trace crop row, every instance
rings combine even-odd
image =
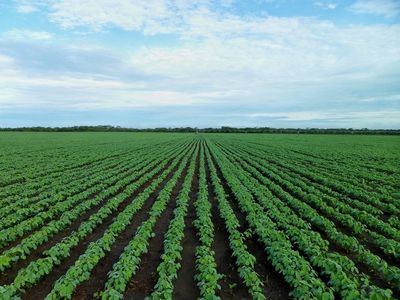
[[[283,202],[273,196],[271,192],[261,187],[258,181],[253,178],[257,172],[255,169],[247,168],[250,172],[244,171],[236,172],[238,177],[244,186],[254,194],[261,206],[265,208],[265,212],[275,223],[279,229],[286,233],[292,244],[297,246],[305,256],[309,258],[313,267],[329,278],[329,283],[337,293],[346,298],[351,297],[366,297],[366,288],[371,296],[378,294],[385,295],[389,292],[372,286],[368,282],[367,278],[360,275],[353,262],[346,257],[335,253],[328,252],[328,245],[326,241],[322,240],[319,234],[309,229],[307,224],[287,207],[285,203],[287,201],[288,195],[284,198]]]
[[[80,241],[93,231],[109,215],[118,207],[120,203],[131,196],[133,192],[160,170],[168,158],[164,158],[164,162],[152,173],[147,174],[141,181],[132,183],[130,187],[107,202],[107,205],[103,206],[99,211],[91,216],[88,220],[81,224],[77,231],[48,250],[44,252],[45,256],[37,260],[32,262],[25,268],[20,270],[13,282],[9,285],[0,288],[0,290],[4,295],[9,296],[14,295],[18,292],[23,292],[26,288],[31,286],[38,282],[44,276],[50,273],[55,266],[61,263],[63,259],[67,257],[72,249],[78,245]],[[80,262],[85,261],[83,257],[96,257],[97,261],[104,256],[108,248],[102,248],[102,246],[110,245],[114,241],[116,237],[129,223],[135,212],[139,210],[143,204],[159,185],[176,166],[184,153],[178,155],[166,169],[147,187],[136,197],[134,201],[130,204],[116,217],[114,221],[99,240],[90,244],[87,249],[85,254],[81,256]],[[72,269],[71,273],[73,274],[75,269],[82,270],[78,267]],[[88,272],[87,276],[91,276]]]

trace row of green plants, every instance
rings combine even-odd
[[[179,194],[176,200],[176,207],[174,210],[174,216],[170,222],[168,229],[164,237],[164,246],[163,253],[161,256],[161,261],[157,268],[158,279],[150,296],[149,299],[159,300],[163,299],[168,300],[173,299],[174,281],[178,277],[178,272],[181,266],[182,252],[182,241],[185,235],[184,233],[185,227],[185,219],[187,212],[190,199],[190,191],[194,188],[192,185],[193,178],[195,171],[199,147],[198,143],[195,153],[192,157],[190,164]]]
[[[109,145],[106,149],[100,148],[95,145],[90,146],[86,145],[84,150],[80,145],[74,147],[63,145],[55,148],[51,147],[30,152],[26,150],[21,153],[13,153],[8,156],[8,162],[14,165],[9,173],[10,180],[4,179],[0,185],[6,190],[10,188],[14,188],[18,190],[25,187],[30,187],[34,188],[36,180],[50,175],[56,177],[62,176],[65,171],[74,170],[78,170],[94,162],[100,161],[116,154],[114,151],[108,151],[112,149],[113,145]],[[121,149],[116,152],[120,153]]]
[[[335,253],[328,252],[328,243],[317,233],[311,230],[304,221],[295,214],[281,201],[273,196],[272,193],[263,186],[254,177],[263,176],[254,169],[243,162],[242,157],[238,157],[232,152],[228,152],[228,157],[245,169],[236,172],[239,179],[246,188],[250,191],[265,210],[265,212],[275,223],[278,229],[285,233],[294,246],[295,244],[303,255],[308,258],[311,264],[316,270],[320,270],[320,274],[329,278],[328,284],[344,299],[356,299],[360,298],[367,299],[377,297],[378,294],[383,299],[391,299],[391,294],[390,290],[383,290],[370,284],[366,276],[360,276],[359,272],[352,261],[346,257]]]
[[[106,174],[101,173],[97,175],[98,179],[98,183],[86,190],[57,203],[49,209],[39,213],[32,217],[21,222],[15,226],[0,231],[0,248],[5,246],[14,241],[18,238],[31,231],[44,225],[48,221],[50,221],[66,211],[71,209],[78,204],[86,200],[91,198],[109,186],[113,186],[118,180],[127,176],[130,172],[129,168],[124,173],[118,174],[118,170],[116,170],[116,178],[114,178],[114,173]]]
[[[163,173],[144,191],[114,219],[113,223],[109,226],[101,238],[96,241],[90,243],[85,251],[75,262],[62,277],[58,279],[50,293],[46,296],[45,300],[67,299],[71,298],[76,287],[81,283],[89,279],[92,271],[102,258],[110,251],[112,246],[116,241],[118,237],[130,223],[133,217],[139,210],[161,182],[167,177],[168,173]],[[115,282],[114,288],[118,291],[122,286],[124,291],[127,281],[124,280],[131,277],[129,275],[136,270],[135,265],[140,262],[140,257],[136,257],[133,245],[137,243],[139,252],[143,251],[142,254],[147,248],[148,240],[153,234],[152,229],[157,218],[165,208],[170,197],[171,191],[176,184],[187,162],[187,153],[183,159],[179,158],[174,160],[173,166],[179,163],[179,167],[174,173],[172,177],[163,188],[157,197],[149,212],[149,218],[144,222],[140,226],[129,243],[125,248],[118,261],[113,267],[109,274],[108,279]],[[112,299],[118,299],[114,290],[110,290]],[[106,292],[109,286],[110,281],[106,281]],[[107,294],[105,294],[102,298],[107,298]]]
[[[311,188],[303,181],[295,176],[291,176],[269,164],[264,165],[261,159],[256,157],[249,151],[242,157],[248,162],[253,164],[257,163],[258,167],[264,169],[265,174],[267,174],[284,188],[291,192],[294,196],[304,200],[308,199],[323,211],[324,214],[334,217],[346,227],[348,227],[351,231],[362,239],[363,235],[372,237],[371,242],[382,249],[386,253],[395,257],[399,257],[400,253],[400,231],[379,219],[363,211],[351,207],[334,198],[325,195],[317,189]],[[321,200],[324,205],[320,206]],[[367,229],[369,226],[372,230]],[[384,236],[376,232],[384,234]]]
[[[117,163],[113,162],[104,164],[98,167],[82,173],[79,172],[65,177],[71,180],[69,183],[61,182],[54,182],[54,189],[61,187],[63,187],[61,191],[52,193],[48,195],[41,194],[41,198],[23,198],[14,202],[13,204],[4,207],[4,210],[9,213],[0,219],[0,230],[10,227],[40,213],[41,212],[52,208],[63,201],[95,186],[103,185],[107,182],[111,182],[111,184],[115,183],[109,179],[121,173],[127,173],[132,166],[141,162],[142,155],[138,154],[124,160],[120,158]]]
[[[318,162],[317,167],[306,161],[302,162],[296,161],[296,157],[294,157],[285,153],[281,153],[278,157],[282,160],[289,158],[294,165],[301,168],[306,163],[313,168],[314,172],[318,174],[321,178],[329,178],[334,181],[334,185],[335,189],[342,192],[352,190],[352,192],[348,195],[354,199],[360,198],[362,200],[368,197],[373,199],[378,202],[382,202],[383,205],[391,204],[400,208],[399,204],[393,203],[393,199],[389,193],[394,191],[390,183],[380,184],[377,190],[376,185],[378,183],[362,180],[359,178],[364,174],[371,174],[371,170],[360,170],[353,167],[351,172],[356,172],[357,175],[344,175],[344,178],[338,175],[340,172],[333,170],[332,171],[322,167]],[[395,186],[396,182],[395,178],[386,176],[386,180],[389,181],[393,180],[392,184]],[[325,161],[325,165],[329,162]],[[339,169],[343,169],[342,165]],[[381,181],[385,179],[383,176]],[[386,207],[392,208],[390,205]],[[349,157],[345,160],[348,161]]]
[[[339,166],[328,161],[320,159],[316,161],[315,158],[303,158],[300,164],[300,162],[296,160],[297,156],[293,156],[292,159],[296,165],[300,165],[305,163],[312,167],[314,170],[322,175],[331,177],[340,181],[343,181],[358,188],[367,190],[374,195],[377,195],[375,191],[386,194],[387,191],[394,191],[396,182],[393,178],[386,176],[379,176],[375,173],[356,166],[349,166],[344,164]],[[348,162],[349,158],[345,161]]]
[[[311,267],[308,261],[292,248],[292,245],[284,232],[278,230],[274,222],[265,213],[262,207],[258,204],[254,202],[251,193],[242,186],[241,182],[233,171],[237,167],[230,165],[224,157],[220,155],[213,144],[209,142],[210,150],[223,177],[233,194],[241,211],[246,217],[248,224],[257,236],[261,244],[264,245],[268,259],[274,267],[276,271],[282,274],[287,282],[292,288],[290,295],[295,298],[302,299],[333,299],[333,293],[319,277],[315,270]],[[215,168],[213,166],[213,161],[209,158],[210,169],[214,177],[217,176]]]
[[[384,197],[378,197],[378,195],[369,193],[364,189],[358,188],[341,180],[335,179],[330,176],[322,175],[307,168],[292,163],[293,157],[281,153],[277,153],[277,158],[274,157],[275,152],[271,151],[268,156],[264,155],[265,159],[283,165],[283,167],[288,168],[309,179],[331,189],[349,197],[352,199],[361,201],[372,205],[384,211],[384,212],[398,214],[400,213],[400,205]]]
[[[253,299],[267,299],[263,290],[264,285],[259,275],[254,269],[255,268],[256,258],[249,252],[245,243],[246,238],[240,230],[240,224],[227,198],[226,194],[211,158],[208,150],[206,147],[206,159],[210,174],[210,178],[214,189],[214,194],[218,204],[218,208],[220,216],[224,221],[228,234],[229,244],[232,255],[235,259],[238,272],[240,277],[245,285],[248,289],[250,294]]]
[[[6,176],[2,176],[0,183],[0,187],[5,190],[10,188],[15,189],[22,187],[22,183],[29,183],[30,180],[51,174],[56,174],[61,175],[64,169],[68,170],[82,167],[89,161],[99,159],[99,152],[95,153],[89,152],[82,155],[81,150],[74,151],[70,149],[63,151],[60,149],[52,149],[49,151],[35,151],[30,156],[26,149],[22,153],[14,152],[8,156],[7,160],[2,159],[3,167],[1,171],[8,175]],[[65,157],[71,157],[71,161],[63,159]],[[5,169],[8,162],[9,166],[9,170]],[[51,164],[46,166],[49,162],[51,160]],[[17,159],[21,157],[26,159]],[[21,172],[22,169],[26,172]]]
[[[11,204],[16,204],[15,202],[23,200],[26,201],[26,204],[35,202],[40,199],[45,197],[49,197],[55,194],[63,191],[67,191],[66,187],[75,181],[86,177],[92,175],[97,168],[109,166],[113,163],[117,166],[121,161],[129,160],[140,153],[146,154],[150,150],[155,148],[148,144],[140,145],[133,152],[126,149],[113,151],[109,153],[104,154],[95,149],[90,150],[95,154],[94,159],[88,162],[83,158],[78,158],[74,159],[68,158],[62,160],[73,164],[77,161],[84,161],[84,163],[75,168],[68,168],[59,172],[41,176],[35,176],[25,183],[20,185],[15,185],[8,188],[3,188],[0,193],[0,203],[4,206]],[[174,142],[170,142],[163,145],[167,148]],[[0,213],[0,217],[4,216]]]
[[[349,174],[352,179],[362,179],[371,183],[379,182],[384,184],[383,188],[386,189],[391,186],[396,187],[396,178],[392,177],[388,178],[387,173],[395,171],[392,164],[388,161],[380,159],[375,161],[376,157],[379,154],[375,148],[373,152],[366,154],[362,154],[358,157],[356,157],[347,153],[341,153],[335,155],[340,149],[336,148],[335,151],[328,156],[320,153],[318,147],[314,149],[310,147],[304,151],[291,151],[291,153],[295,159],[307,162],[314,162],[314,165],[323,166],[334,172],[339,171],[345,171],[344,175],[348,178]],[[353,149],[357,152],[363,148],[361,147]],[[366,158],[370,155],[372,159]],[[385,156],[384,152],[381,156]],[[338,179],[343,180],[343,177]]]
[[[0,271],[12,266],[16,262],[21,259],[25,259],[31,252],[35,250],[41,245],[49,240],[54,235],[68,227],[84,213],[93,207],[101,203],[106,202],[104,206],[100,208],[99,215],[103,218],[118,207],[118,204],[125,200],[127,195],[132,194],[135,190],[160,171],[165,164],[165,159],[170,159],[169,155],[179,149],[174,148],[161,156],[156,155],[147,160],[143,160],[140,164],[130,169],[129,174],[120,174],[120,178],[116,180],[116,184],[100,192],[97,196],[79,204],[71,210],[64,213],[60,218],[53,221],[42,227],[41,229],[25,238],[17,245],[4,252],[0,256]],[[93,226],[84,226],[86,233],[89,228],[93,230]],[[117,197],[118,200],[106,201],[112,197]],[[90,222],[96,219],[92,214]]]
[[[327,201],[324,201],[320,198],[304,193],[299,186],[299,183],[295,184],[289,183],[296,177],[292,176],[290,180],[288,175],[283,179],[284,173],[278,170],[271,171],[271,166],[267,163],[264,169],[262,165],[258,164],[258,167],[262,169],[267,178],[271,179],[266,184],[273,184],[277,190],[277,193],[281,193],[283,197],[287,198],[287,194],[279,187],[285,187],[293,193],[298,198],[302,201],[309,204],[310,206],[322,211],[322,213],[343,226],[347,227],[352,230],[354,234],[358,235],[361,240],[364,240],[363,236],[367,235],[374,238],[368,243],[372,243],[381,248],[384,253],[391,255],[395,258],[399,258],[400,249],[399,244],[396,240],[386,238],[370,230],[368,230],[364,224],[357,221],[349,215],[342,214],[339,210],[333,208],[326,204]],[[391,229],[393,235],[397,230],[386,224],[385,228]],[[350,244],[354,246],[358,244],[357,239],[353,238],[354,242]],[[369,223],[375,222],[373,218],[370,218]],[[365,250],[363,246],[359,245],[358,248]],[[344,243],[342,238],[338,239]],[[257,164],[253,159],[252,163]],[[379,225],[380,221],[375,220]],[[383,260],[383,265],[388,265],[384,262]],[[270,181],[273,180],[276,184],[274,185],[274,183]],[[381,268],[386,269],[386,266]]]
[[[283,146],[288,150],[295,152],[314,159],[321,159],[341,165],[350,165],[361,169],[367,172],[371,170],[381,176],[389,172],[397,170],[396,168],[391,162],[393,157],[390,152],[394,152],[392,148],[393,144],[389,140],[384,141],[380,138],[363,140],[356,136],[350,137],[346,140],[345,138],[339,137],[332,141],[321,136],[320,143],[315,144],[312,146],[309,145],[310,140],[299,147],[299,145],[286,141]],[[323,143],[329,143],[328,147]]]
[[[199,171],[199,186],[197,198],[195,202],[196,217],[194,224],[200,244],[196,248],[196,271],[195,279],[200,292],[200,298],[206,300],[219,300],[218,292],[221,288],[219,281],[223,279],[223,275],[218,273],[217,268],[217,264],[215,260],[215,253],[213,249],[214,233],[214,226],[212,218],[212,206],[209,200],[209,191],[208,191],[205,165],[204,146],[203,144],[200,150]]]
[[[304,166],[296,166],[296,161],[289,156],[284,156],[280,159],[277,159],[281,153],[273,152],[271,155],[267,153],[258,151],[253,147],[250,149],[244,149],[251,155],[259,159],[264,159],[269,162],[268,166],[274,167],[294,178],[299,178],[314,190],[318,191],[324,195],[324,197],[330,197],[344,203],[349,207],[354,208],[362,212],[359,215],[365,220],[369,219],[369,216],[373,215],[375,217],[366,222],[375,223],[374,228],[376,229],[379,225],[386,224],[379,228],[385,232],[387,232],[388,225],[392,227],[396,230],[400,230],[400,220],[398,215],[390,215],[389,218],[378,220],[384,216],[384,211],[369,204],[347,196],[340,193],[314,180],[314,176],[318,176],[315,172],[313,173],[311,169],[306,170],[307,174],[304,173]],[[243,145],[236,143],[234,147],[243,148]],[[390,228],[389,231],[393,231]]]
[[[381,161],[376,165],[368,164],[369,161],[364,157],[360,160],[355,159],[354,155],[349,155],[345,153],[334,156],[338,149],[334,149],[334,152],[329,153],[329,156],[319,153],[320,149],[319,147],[310,147],[305,151],[299,151],[296,147],[290,148],[286,146],[272,149],[270,144],[257,143],[257,147],[268,153],[272,152],[282,159],[286,159],[289,155],[294,164],[301,166],[305,164],[317,170],[326,171],[329,176],[336,177],[340,181],[344,181],[358,186],[363,189],[367,189],[373,192],[377,191],[371,185],[381,184],[383,186],[378,186],[378,191],[384,191],[388,189],[391,189],[396,186],[396,179],[391,177],[389,179],[384,172],[371,171],[380,169],[379,165],[383,162]],[[253,148],[253,142],[249,148]],[[244,143],[236,143],[240,145]],[[376,153],[371,154],[376,155]]]
[[[68,139],[59,142],[59,147],[53,148],[46,145],[46,150],[36,151],[31,151],[26,146],[31,147],[37,143],[40,139],[33,141],[24,141],[24,149],[19,153],[14,152],[7,156],[7,160],[2,160],[0,164],[3,167],[6,163],[10,163],[10,169],[4,173],[16,179],[17,183],[2,188],[0,192],[0,202],[6,197],[11,196],[10,200],[17,200],[22,197],[29,197],[36,196],[43,192],[42,188],[46,188],[51,191],[53,186],[53,182],[61,180],[65,174],[73,173],[89,167],[94,166],[108,160],[126,155],[130,155],[136,151],[155,148],[155,146],[166,145],[177,141],[169,139],[155,139],[148,137],[141,143],[123,140],[116,148],[116,144],[103,142],[92,145],[81,143],[72,146],[70,145]],[[182,137],[182,141],[191,139]],[[0,175],[4,175],[0,168]],[[15,175],[13,172],[19,172]]]
[[[307,182],[308,185],[320,190],[326,194],[338,199],[353,207],[369,213],[375,216],[380,216],[384,212],[370,204],[351,198],[323,185],[316,180],[312,179],[314,174],[313,169],[309,167],[305,170],[307,173],[302,172],[306,163],[287,154],[283,151],[280,152],[276,151],[267,151],[257,147],[250,147],[238,144],[234,144],[237,146],[248,151],[257,158],[267,161],[272,165],[290,174],[295,177],[300,177]]]
[[[399,286],[399,278],[400,270],[394,266],[390,266],[380,257],[372,253],[358,242],[356,238],[348,236],[337,230],[334,224],[321,215],[313,208],[308,205],[305,201],[296,199],[289,194],[284,192],[280,187],[269,180],[267,176],[272,176],[272,172],[263,168],[262,166],[258,165],[259,168],[264,171],[265,177],[253,169],[253,173],[264,187],[268,188],[275,195],[295,211],[300,217],[309,222],[316,228],[323,231],[330,241],[340,246],[346,251],[354,253],[357,261],[366,265],[382,276],[387,283],[393,287]],[[321,201],[318,205],[322,206],[325,204]],[[257,163],[253,161],[253,164],[257,165]]]
[[[169,201],[171,201],[171,194],[186,166],[189,158],[186,156],[182,160],[178,169],[173,176],[164,187],[159,194],[156,200],[150,209],[148,217],[137,229],[132,239],[124,249],[119,258],[108,275],[104,289],[101,293],[101,299],[122,299],[127,285],[129,281],[136,273],[140,265],[142,255],[147,252],[149,240],[156,235],[153,231],[155,225],[158,219],[165,209]],[[194,156],[196,151],[192,151],[191,155]]]
[[[331,187],[325,185],[321,182],[319,174],[313,171],[312,168],[305,168],[304,164],[300,165],[296,165],[296,160],[284,151],[264,150],[261,148],[253,145],[250,147],[245,147],[251,154],[270,163],[276,167],[292,174],[296,177],[300,177],[304,180],[307,180],[307,184],[308,184],[322,191],[326,194],[330,195],[345,202],[351,206],[367,212],[376,216],[379,216],[383,214],[382,210],[374,206],[373,204],[358,200],[350,197],[337,191]],[[234,145],[244,148],[239,142]]]
[[[99,161],[96,160],[90,164],[90,168],[71,169],[57,175],[51,174],[47,176],[37,177],[31,180],[26,184],[14,186],[7,189],[3,189],[0,202],[2,206],[3,206],[12,211],[13,207],[21,208],[31,203],[35,203],[40,200],[49,197],[62,191],[62,188],[75,181],[93,175],[93,170],[97,170],[97,168],[105,168],[110,165],[120,162],[130,157],[125,152],[125,155],[114,155]],[[3,212],[1,212],[0,217],[4,216]]]
[[[152,177],[146,177],[141,184],[134,183],[131,189],[127,190],[112,199],[96,213],[91,216],[87,221],[81,224],[77,231],[73,232],[71,235],[43,253],[43,257],[32,262],[25,268],[20,270],[13,282],[7,286],[0,287],[0,295],[6,297],[13,297],[18,293],[24,292],[28,288],[39,282],[44,276],[50,273],[55,266],[61,264],[63,259],[69,256],[71,250],[75,247],[112,213],[117,209],[120,203],[131,196],[133,192]],[[102,257],[104,257],[117,237],[129,223],[134,214],[139,210],[147,199],[177,166],[182,156],[187,155],[185,150],[185,153],[179,154],[163,172],[147,187],[120,213],[115,218],[113,222],[108,228],[100,239],[90,243],[84,254],[81,255],[75,265],[70,268],[69,278],[79,273],[81,277],[90,278],[90,270],[88,273],[88,263],[92,269]],[[65,288],[65,293],[71,289],[70,285]],[[165,163],[160,165],[160,169]],[[60,281],[64,281],[61,277]],[[77,282],[73,288],[79,283]]]

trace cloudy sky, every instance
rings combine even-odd
[[[138,127],[173,126],[231,126],[400,128],[400,0],[220,0],[0,0],[0,127],[37,126],[64,126],[90,124],[105,124]]]

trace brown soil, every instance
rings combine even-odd
[[[344,256],[346,256],[353,261],[358,270],[368,276],[370,283],[374,285],[383,289],[392,289],[395,297],[400,299],[400,290],[396,291],[395,286],[390,286],[390,284],[380,276],[380,275],[365,264],[357,259],[357,255],[352,252],[348,251],[339,245],[333,242],[329,242],[329,252],[336,252]],[[319,232],[324,239],[328,239],[326,235],[323,231],[315,230]]]
[[[172,201],[169,201],[166,209],[156,223],[154,231],[156,235],[150,241],[147,254],[142,259],[140,266],[137,272],[130,281],[124,295],[124,299],[143,299],[151,293],[157,280],[157,268],[161,261],[161,256],[163,252],[164,240],[165,233],[167,232],[169,224],[173,216],[173,212],[176,206],[176,200],[183,184],[184,179],[187,173],[187,169],[185,169],[182,174],[177,184],[173,190],[171,195]]]
[[[124,249],[132,239],[135,234],[137,229],[148,217],[148,213],[161,191],[176,171],[177,167],[172,171],[169,175],[145,203],[127,227],[118,237],[116,241],[113,245],[110,252],[103,258],[100,261],[91,273],[90,279],[84,282],[76,288],[72,299],[92,299],[95,292],[100,292],[103,288],[107,279],[107,273],[112,270],[113,264],[118,261],[119,258]],[[168,224],[169,218],[172,214],[175,205],[175,201],[169,201],[169,204],[158,219],[156,224],[165,231]],[[181,188],[185,174],[188,171],[185,169],[179,179],[172,192],[171,199],[175,200]],[[163,238],[163,233],[155,235],[159,238]]]
[[[196,218],[196,214],[194,205],[194,201],[196,201],[198,190],[198,181],[199,153],[197,154],[195,172],[192,181],[190,193],[190,197],[187,214],[185,218],[185,224],[184,239],[181,244],[183,248],[182,254],[181,267],[178,272],[174,285],[173,298],[176,299],[197,299],[199,295],[199,290],[195,281],[196,267],[195,263],[196,259],[195,254],[196,248],[199,244],[195,228],[193,222]]]
[[[24,259],[19,261],[13,265],[10,269],[6,270],[1,274],[0,279],[0,285],[8,284],[12,282],[16,276],[19,270],[28,266],[30,262],[42,257],[42,253],[46,250],[49,249],[58,243],[64,238],[68,236],[78,229],[81,224],[89,219],[90,216],[98,211],[111,197],[108,197],[87,211],[78,218],[67,228],[61,231],[51,238],[47,242],[40,245],[37,249],[33,251]],[[103,224],[105,223],[109,224],[113,217],[120,211],[129,204],[131,200],[135,197],[141,192],[170,165],[171,161],[169,161],[164,167],[147,182],[142,186],[128,199],[122,203],[121,203],[119,208],[107,218],[105,220]],[[120,193],[125,187],[121,187],[116,194]],[[130,181],[133,182],[138,179]],[[17,240],[20,242],[22,239]],[[14,244],[17,245],[18,243]]]
[[[342,255],[346,256],[353,261],[358,269],[363,273],[369,276],[371,282],[375,285],[384,289],[389,288],[393,289],[394,287],[389,285],[387,281],[381,278],[381,276],[372,270],[367,266],[358,260],[357,259],[357,255],[351,252],[350,253],[330,239],[327,236],[321,229],[312,226],[312,230],[313,230],[321,234],[324,239],[329,241],[330,246],[329,250],[334,251]],[[387,255],[379,248],[372,244],[371,238],[367,235],[363,235],[361,241],[364,241],[365,248],[376,254],[387,261],[390,265],[396,265],[395,259]],[[331,220],[335,225],[338,230],[349,236],[353,236],[354,235],[350,230],[334,220],[324,213],[319,210],[319,214],[324,217]],[[267,177],[269,176],[256,166],[254,166],[262,175]],[[295,197],[297,197],[284,187],[281,188],[288,193]],[[322,277],[328,282],[329,278]],[[278,198],[280,196],[274,195]]]
[[[85,175],[81,175],[68,182],[63,182],[63,188],[56,190],[52,190],[47,193],[47,198],[51,198],[55,194],[60,194],[62,193],[64,197],[64,201],[69,197],[75,196],[99,184],[98,182],[84,188],[84,189],[71,193],[67,190],[73,187],[77,187],[82,181],[84,179],[90,175],[86,174]],[[5,226],[1,229],[4,230],[13,227],[24,221],[33,217],[39,213],[48,209],[55,204],[47,204],[47,205],[42,207],[42,208],[28,214],[27,214],[17,222],[13,222],[10,226]],[[16,241],[14,241],[9,244],[1,250],[5,251],[17,244],[21,240],[32,233],[33,229],[32,231],[27,232],[20,238]],[[116,167],[123,165],[124,163],[120,161],[108,166],[107,168],[101,172],[106,172]],[[45,224],[61,216],[62,212],[54,215],[52,218],[45,222]],[[90,172],[91,179],[93,179],[92,175],[99,171],[95,169]],[[125,172],[129,170],[126,166],[125,168],[121,168],[120,172]],[[87,199],[92,198],[99,193],[95,193],[85,198]],[[114,181],[107,185],[112,186],[118,181]],[[38,192],[38,194],[43,194],[44,196],[45,192]],[[25,197],[32,198],[32,194]],[[30,202],[30,205],[37,202]],[[37,201],[41,201],[43,199],[38,199]]]
[[[20,243],[23,240],[29,236],[33,233],[35,229],[33,229],[23,234],[22,236],[15,240],[11,242],[7,245],[2,248],[1,251],[6,251],[14,247]],[[96,211],[107,201],[112,197],[107,197],[106,200],[100,201],[102,202],[91,209],[90,210],[91,212]],[[50,222],[58,218],[62,215],[62,212],[56,214],[50,219],[45,222],[42,226],[44,227],[45,226]],[[91,199],[95,197],[100,193],[98,192],[90,194],[86,198],[86,200]],[[118,182],[116,180],[111,183],[107,186],[111,186]],[[73,196],[82,192],[86,191],[86,189],[84,190],[74,194],[70,195]],[[124,190],[123,189],[122,187],[119,191],[120,191]],[[78,218],[81,219],[82,217]],[[14,226],[9,226],[12,227]]]
[[[94,241],[100,238],[108,227],[113,221],[114,217],[133,201],[136,196],[148,186],[152,183],[149,181],[144,185],[129,198],[120,205],[117,211],[116,211],[106,218],[104,222],[100,225],[88,236],[75,247],[71,252],[69,257],[64,260],[61,265],[55,267],[50,274],[46,276],[36,285],[32,288],[28,289],[22,296],[23,299],[43,299],[51,290],[55,281],[65,273],[74,263],[78,258],[86,249],[90,242]],[[174,170],[160,185],[157,189],[151,196],[151,200],[162,189],[168,179],[173,175]],[[147,201],[143,208],[138,213],[147,213],[147,204],[153,201]],[[112,252],[105,257],[109,258],[112,255],[120,255]],[[124,231],[125,235],[128,233]],[[131,229],[130,226],[127,227]]]
[[[164,239],[176,206],[176,201],[188,170],[186,165],[173,190],[167,206],[156,222],[154,229],[155,236],[150,239],[147,253],[142,255],[139,269],[129,282],[123,299],[143,299],[151,294],[158,279],[157,267],[159,266],[164,249]],[[291,288],[286,282],[282,275],[275,271],[268,257],[268,251],[258,239],[257,234],[252,231],[244,213],[217,163],[214,154],[210,151],[212,159],[217,169],[217,173],[229,202],[240,224],[239,230],[245,237],[245,244],[248,250],[256,259],[254,269],[264,283],[264,295],[271,300],[283,300],[290,299],[289,294]],[[212,206],[211,215],[214,226],[214,236],[213,246],[218,273],[224,275],[219,283],[221,287],[217,294],[223,299],[251,299],[248,289],[239,276],[237,264],[229,245],[229,236],[224,221],[219,212],[218,202],[215,197],[208,164],[206,161],[206,175],[209,200]],[[134,215],[131,222],[117,238],[110,251],[99,262],[92,271],[89,279],[78,286],[74,292],[73,299],[95,299],[97,292],[103,290],[108,274],[126,246],[135,234],[137,229],[148,217],[149,210],[163,188],[177,170],[177,165],[150,196],[139,211]],[[196,229],[192,222],[197,218],[194,204],[197,198],[199,174],[199,152],[196,158],[195,172],[192,180],[187,214],[185,218],[185,224],[181,265],[174,283],[173,299],[198,299],[199,293],[195,278],[197,272],[195,251],[199,243]],[[97,240],[101,237],[118,214],[122,211],[171,164],[172,157],[166,165],[127,199],[120,204],[118,208],[76,246],[71,251],[70,256],[66,258],[36,285],[28,289],[21,295],[22,299],[43,299],[52,289],[56,280],[65,274],[68,270],[85,251],[90,243]],[[109,197],[85,212],[66,229],[59,232],[32,252],[24,259],[17,262],[9,269],[0,274],[0,285],[10,284],[15,279],[18,271],[26,267],[30,262],[43,257],[43,252],[53,246],[78,229],[80,225],[101,208],[112,197]],[[353,251],[347,250],[328,238],[324,232],[312,225],[312,230],[321,234],[322,238],[329,241],[329,253],[338,253],[351,259],[361,273],[367,275],[372,285],[393,290],[395,298],[400,298],[400,292],[379,274],[359,260]],[[384,259],[391,265],[398,265],[400,261],[386,254],[376,246],[368,235],[358,235],[358,239],[367,249]],[[334,223],[337,229],[347,235],[353,236],[350,229],[322,212],[316,207],[317,212]],[[2,250],[8,249],[16,245],[32,233],[28,233],[6,246]],[[263,175],[278,184],[277,181],[271,178],[250,161],[247,161]],[[297,198],[291,189],[281,186],[284,191]],[[83,164],[82,168],[94,166],[94,161]],[[386,213],[379,217],[387,221],[391,214]],[[310,183],[318,189],[320,184],[310,179]],[[322,281],[327,282],[329,277],[321,275]],[[189,153],[189,147],[178,153]],[[303,254],[294,243],[293,248]],[[201,147],[208,147],[206,142]],[[315,269],[321,274],[321,269]],[[227,150],[228,157],[231,150]],[[72,170],[78,166],[71,166]],[[298,210],[293,210],[296,215]],[[179,155],[175,153],[171,157]],[[42,190],[38,194],[43,195]],[[334,298],[340,298],[338,294]]]
[[[264,294],[270,299],[290,299],[289,294],[291,288],[284,279],[282,275],[275,271],[273,266],[268,260],[266,252],[262,244],[258,241],[256,237],[254,236],[246,239],[246,243],[248,250],[256,259],[255,270],[259,275],[264,284]],[[219,177],[223,186],[228,199],[242,228],[242,233],[248,229],[249,225],[244,215],[241,211],[238,205],[233,193],[222,174],[216,162],[214,157],[212,157],[214,163]]]
[[[229,234],[226,228],[224,221],[220,215],[217,200],[215,197],[213,188],[211,181],[209,166],[206,164],[207,187],[209,194],[209,199],[212,206],[212,219],[214,226],[214,236],[213,249],[215,253],[215,258],[217,265],[217,272],[223,276],[219,283],[221,287],[218,295],[223,299],[231,299],[235,300],[244,299],[249,299],[251,298],[246,287],[240,278],[238,273],[235,260],[229,244]]]

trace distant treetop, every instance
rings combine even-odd
[[[400,135],[400,129],[372,129],[364,128],[360,129],[346,128],[331,128],[327,129],[323,128],[282,128],[260,127],[233,127],[223,126],[219,128],[174,127],[175,128],[169,127],[147,128],[141,129],[107,125],[99,125],[97,126],[84,126],[62,127],[29,127],[7,128],[0,128],[0,131],[12,131],[35,132],[177,132],[210,133],[271,133],[294,134],[369,134],[392,135]]]

